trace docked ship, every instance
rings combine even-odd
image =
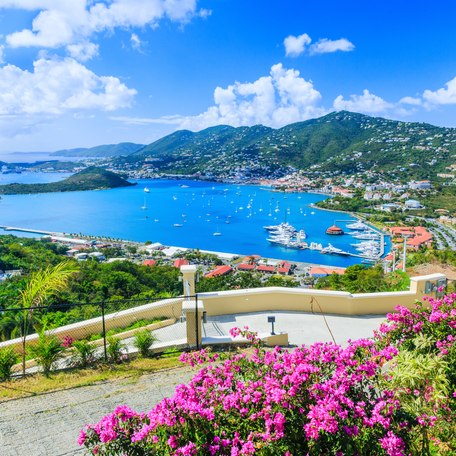
[[[308,248],[308,244],[302,241],[306,238],[306,234],[304,230],[298,230],[291,225],[287,223],[281,223],[280,225],[263,227],[270,233],[270,237],[266,239],[272,244],[278,245],[289,248],[300,249],[304,249]]]
[[[350,253],[342,250],[333,246],[331,245],[333,244],[328,244],[328,246],[321,249],[320,253],[325,254],[331,254],[346,255],[350,255]]]
[[[362,222],[363,221],[358,220],[357,222],[348,224],[346,225],[348,229],[353,230],[360,231],[364,231],[369,229],[369,226]]]

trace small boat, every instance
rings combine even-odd
[[[216,231],[218,232],[214,232],[213,235],[214,236],[221,236],[222,234],[223,233]]]
[[[159,222],[159,219],[154,219],[154,222]]]
[[[144,192],[146,193],[150,193],[150,191],[148,187],[144,187]]]
[[[183,227],[183,224],[177,223],[173,224],[174,227]]]

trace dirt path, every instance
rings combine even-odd
[[[0,455],[5,456],[42,456],[83,455],[84,451],[76,443],[79,432],[86,424],[97,422],[102,416],[113,411],[117,405],[126,404],[138,412],[150,410],[154,405],[164,398],[172,395],[177,384],[188,382],[196,371],[184,367],[142,376],[138,379],[122,379],[74,389],[14,400],[0,404]]]

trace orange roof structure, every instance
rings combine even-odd
[[[257,264],[252,264],[242,263],[237,266],[238,271],[239,270],[244,271],[250,271],[255,269],[256,265]]]
[[[344,232],[341,228],[334,224],[335,225],[330,226],[326,231],[326,234],[333,235],[340,235],[344,234]]]
[[[225,275],[231,272],[232,272],[233,268],[230,266],[226,265],[222,265],[209,272],[204,276],[207,278],[211,278]]]
[[[398,237],[399,236],[408,236],[407,242],[407,246],[411,247],[417,250],[423,245],[429,245],[432,243],[433,237],[431,233],[427,231],[426,227],[419,226],[414,227],[391,227],[392,236]]]
[[[341,268],[336,268],[316,267],[312,267],[310,270],[310,274],[311,276],[318,275],[330,275],[334,273],[341,275],[345,273],[345,269]]]
[[[284,261],[283,261],[279,263],[277,268],[277,272],[283,274],[289,274],[292,265],[291,264],[291,263]]]
[[[273,266],[264,265],[260,265],[257,267],[257,271],[262,272],[268,272],[272,273],[275,272],[275,267]]]
[[[174,267],[179,268],[182,266],[188,265],[189,264],[188,260],[180,258],[181,259],[176,259],[174,262]]]
[[[143,265],[152,267],[156,265],[156,261],[152,259],[147,259],[143,261]]]

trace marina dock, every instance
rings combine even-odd
[[[13,231],[30,233],[37,234],[53,236],[64,236],[64,233],[60,232],[55,232],[44,230],[34,229],[19,227],[0,225],[0,229],[1,229],[5,231]]]

